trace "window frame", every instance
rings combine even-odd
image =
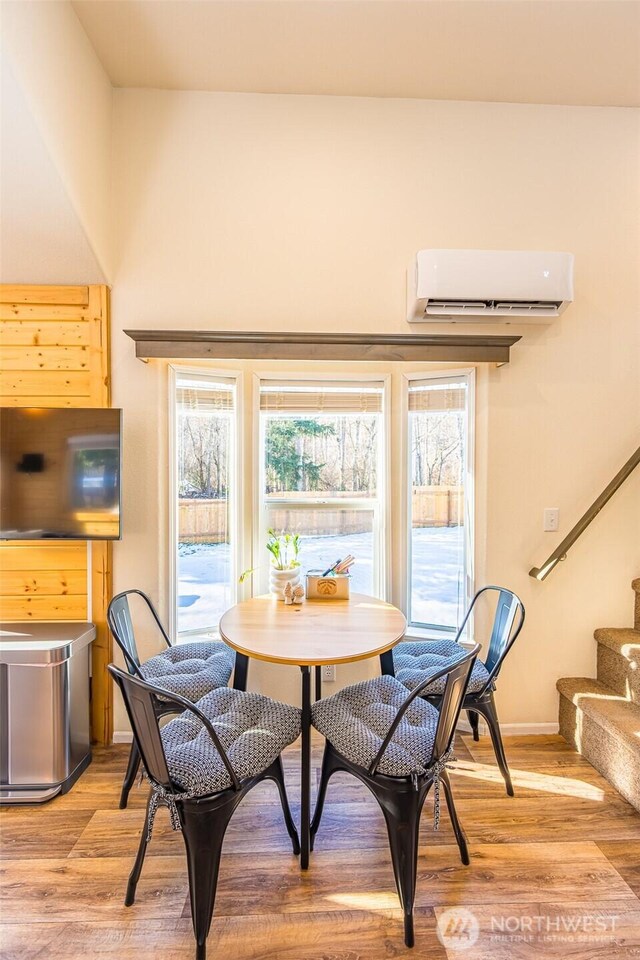
[[[409,397],[410,385],[415,381],[430,381],[444,383],[465,379],[467,384],[466,449],[464,475],[464,581],[465,585],[464,610],[468,608],[475,591],[475,539],[476,506],[475,495],[476,454],[476,367],[432,371],[407,371],[402,373],[401,394],[402,426],[401,431],[404,453],[402,460],[404,475],[403,490],[401,552],[403,558],[400,589],[402,604],[407,620],[406,638],[431,639],[451,638],[457,632],[455,628],[447,628],[442,625],[426,624],[411,621],[412,548],[412,448],[410,424]],[[465,633],[467,640],[473,637],[473,623],[470,617]]]
[[[221,379],[234,384],[233,446],[230,455],[230,488],[235,494],[230,505],[231,571],[231,603],[257,595],[268,589],[268,567],[264,545],[267,512],[263,508],[264,472],[264,434],[260,409],[260,381],[378,382],[384,386],[378,459],[379,487],[376,498],[323,498],[300,501],[275,500],[291,506],[349,507],[374,510],[374,548],[377,561],[373,590],[381,599],[390,600],[407,613],[407,638],[452,637],[450,632],[409,623],[411,579],[411,441],[408,406],[409,388],[413,380],[443,382],[464,376],[468,382],[467,451],[465,470],[465,604],[469,603],[474,592],[475,552],[478,537],[476,492],[478,480],[477,474],[477,406],[479,385],[486,383],[474,367],[430,370],[421,369],[403,370],[393,363],[387,371],[368,373],[289,369],[264,369],[259,361],[241,368],[168,363],[168,434],[169,549],[168,564],[169,635],[175,643],[196,635],[217,634],[217,624],[178,634],[178,544],[177,381],[182,377],[196,376],[214,381]],[[238,579],[241,572],[252,567],[257,572],[239,585]],[[470,638],[474,632],[471,620],[465,635]]]
[[[243,447],[243,373],[238,370],[169,364],[168,414],[169,418],[169,441],[168,448],[169,474],[168,479],[169,501],[169,635],[173,643],[185,642],[194,637],[209,635],[219,636],[218,624],[202,626],[192,630],[178,632],[178,597],[179,587],[178,564],[179,526],[178,468],[177,457],[178,453],[177,430],[178,419],[177,402],[178,381],[183,377],[198,377],[214,382],[233,381],[234,400],[229,456],[229,490],[235,491],[235,497],[230,497],[229,512],[229,532],[231,547],[231,604],[238,601],[238,582],[243,546],[243,472],[240,468],[240,452]]]
[[[390,505],[390,459],[391,373],[357,375],[331,372],[323,376],[316,373],[291,370],[283,373],[273,372],[253,372],[254,389],[252,426],[254,435],[254,462],[257,466],[253,500],[254,515],[259,521],[253,524],[253,562],[257,575],[253,577],[252,590],[255,596],[268,590],[267,566],[263,558],[268,526],[266,519],[269,504],[277,504],[292,509],[304,509],[312,506],[317,509],[330,511],[341,507],[373,512],[373,595],[384,600],[388,599],[390,588]],[[260,408],[260,385],[266,381],[306,381],[315,382],[321,380],[332,383],[370,382],[382,384],[381,437],[378,444],[378,459],[377,466],[378,488],[376,498],[348,497],[333,497],[310,498],[303,501],[284,498],[265,499],[263,495],[265,487],[265,438],[264,421]]]

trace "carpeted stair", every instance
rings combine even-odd
[[[583,678],[565,678],[556,682],[560,696],[559,722],[561,735],[598,770],[640,812],[640,578],[633,581],[632,587],[635,592],[635,616],[633,629],[605,628],[596,630],[594,635],[597,643],[597,679]]]

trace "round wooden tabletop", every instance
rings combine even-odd
[[[260,596],[237,604],[225,612],[220,621],[219,628],[222,638],[235,650],[250,657],[276,663],[304,666],[353,662],[384,653],[403,638],[407,623],[402,612],[389,603],[365,595],[353,594],[348,600],[306,600],[301,604],[286,605],[271,595]]]

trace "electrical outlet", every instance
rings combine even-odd
[[[559,508],[545,508],[543,516],[543,528],[544,532],[554,532],[559,530]]]
[[[322,682],[336,682],[336,669],[335,665],[322,665]]]

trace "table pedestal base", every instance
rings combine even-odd
[[[310,794],[311,786],[310,782],[311,766],[311,674],[309,666],[301,666],[302,680],[302,711],[301,724],[302,728],[301,771],[301,806],[300,839],[301,846],[300,861],[300,869],[307,869],[309,864],[310,842]]]

